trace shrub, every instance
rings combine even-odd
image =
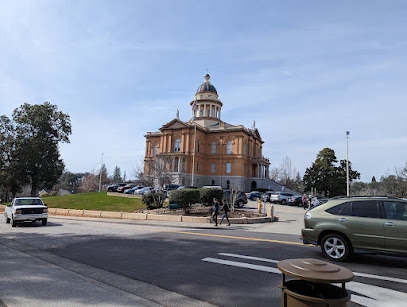
[[[200,192],[196,189],[182,189],[180,190],[176,190],[170,191],[169,198],[170,203],[175,203],[179,205],[186,212],[187,212],[191,205],[195,203],[199,203],[200,199]]]
[[[40,196],[42,197],[47,197],[54,196],[58,196],[58,191],[50,191],[49,193],[45,193]]]
[[[199,188],[201,189],[196,189],[199,191],[200,195],[200,202],[205,205],[210,205],[213,203],[213,199],[216,198],[217,198],[218,201],[221,202],[223,195],[223,190],[218,188]]]
[[[142,197],[142,203],[146,204],[147,209],[151,209],[160,208],[162,207],[165,199],[165,192],[159,191],[160,192],[144,194]]]

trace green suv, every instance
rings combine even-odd
[[[384,252],[407,253],[407,200],[393,197],[376,197],[338,197],[330,199],[329,201],[306,212],[304,219],[305,226],[302,230],[302,239],[305,244],[313,244],[321,247],[322,252],[325,257],[335,261],[343,261],[349,257],[353,252],[383,253]]]

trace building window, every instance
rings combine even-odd
[[[228,141],[227,144],[227,154],[231,154],[231,141]]]
[[[243,153],[246,157],[247,153],[247,143],[244,143],[243,148]]]
[[[207,112],[207,116],[210,117],[210,109],[208,109]]]
[[[211,173],[215,173],[216,171],[216,164],[215,163],[211,163]]]
[[[217,145],[215,140],[213,143],[212,141],[212,154],[216,154],[216,149]]]
[[[210,184],[215,185],[215,180],[212,180],[212,183]]]
[[[226,173],[229,174],[231,173],[231,163],[229,162],[227,163],[226,164]]]
[[[154,145],[154,155],[158,154],[157,153],[158,147],[158,145]]]
[[[230,182],[231,181],[227,180],[227,189],[230,189]]]
[[[199,162],[197,162],[197,164],[196,171],[199,172]]]
[[[174,148],[174,152],[179,152],[180,150],[180,148],[181,140],[177,138],[176,140],[175,138]]]
[[[203,112],[202,108],[199,112],[199,116],[202,117],[203,116]]]
[[[200,141],[198,141],[197,146],[197,152],[200,153],[201,144]]]

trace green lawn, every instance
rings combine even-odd
[[[92,210],[128,212],[139,209],[144,209],[145,205],[141,203],[141,199],[135,198],[127,198],[123,197],[107,196],[106,192],[91,192],[89,193],[82,193],[63,196],[56,196],[46,197],[42,198],[43,202],[51,208],[79,209]]]

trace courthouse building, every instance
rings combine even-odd
[[[270,160],[262,156],[262,147],[263,141],[254,123],[252,128],[247,128],[241,125],[233,125],[222,121],[221,117],[223,104],[219,98],[216,88],[210,82],[210,77],[207,73],[204,83],[199,86],[193,99],[189,104],[192,110],[192,119],[186,122],[179,119],[178,111],[176,118],[164,125],[156,132],[146,132],[146,150],[144,162],[144,173],[148,176],[157,176],[157,170],[155,166],[159,160],[166,167],[166,171],[170,176],[172,183],[182,185],[193,185],[199,187],[206,185],[217,185],[223,188],[236,188],[246,192],[258,188],[265,188],[279,190],[280,186],[268,179]]]

